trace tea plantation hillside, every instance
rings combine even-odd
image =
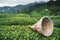
[[[26,14],[0,14],[0,25],[32,25],[42,18],[44,16],[46,15],[40,15],[30,14],[32,15]],[[52,15],[54,16],[49,16],[49,15],[47,16],[51,18],[53,22],[55,27],[60,27],[60,16],[56,16]],[[36,14],[37,14],[37,13],[36,12]]]
[[[56,16],[52,15],[53,16],[48,15],[48,18],[49,16],[52,20],[54,24],[54,31],[52,35],[48,37],[46,37],[43,35],[29,28],[29,25],[33,25],[35,23],[39,20],[42,19],[40,18],[46,15],[39,15],[31,14],[27,14],[21,13],[23,14],[0,14],[0,40],[60,40],[60,16]]]

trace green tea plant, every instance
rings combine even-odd
[[[29,25],[24,26],[18,25],[6,26],[1,26],[0,24],[0,40],[59,40],[60,38],[60,28],[54,28],[54,31],[52,35],[48,37],[46,37],[43,35],[35,31],[30,28],[29,29]]]

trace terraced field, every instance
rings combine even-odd
[[[10,13],[8,17],[8,15],[3,15],[1,16],[0,14],[0,40],[60,40],[60,27],[59,29],[60,25],[60,22],[59,24],[60,20],[60,16],[48,16],[53,20],[54,26],[54,31],[52,35],[48,37],[46,37],[43,35],[29,28],[29,25],[32,25],[38,21],[42,16],[32,16],[23,14],[17,15],[18,14],[14,15],[10,15]]]

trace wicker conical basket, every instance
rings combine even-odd
[[[41,33],[46,36],[50,36],[53,32],[53,23],[51,19],[47,16],[42,17],[37,23],[34,24],[34,25],[29,28],[33,28],[32,29],[39,32],[40,33]]]

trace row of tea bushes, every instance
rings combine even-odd
[[[31,16],[30,14],[30,16],[27,14],[4,14],[6,15],[2,14],[0,16],[0,25],[32,25],[42,18],[44,16]],[[59,24],[60,20],[60,16],[47,16],[49,17],[53,20],[54,26],[59,27],[60,23]]]
[[[11,18],[0,18],[0,25],[29,25],[33,24],[37,22],[37,19],[36,18],[24,17],[13,17]]]
[[[52,35],[48,37],[46,37],[43,35],[42,35],[39,33],[29,28],[29,25],[25,26],[16,25],[15,27],[15,25],[9,26],[1,26],[0,24],[0,40],[60,40],[60,28],[55,28],[54,31]]]

